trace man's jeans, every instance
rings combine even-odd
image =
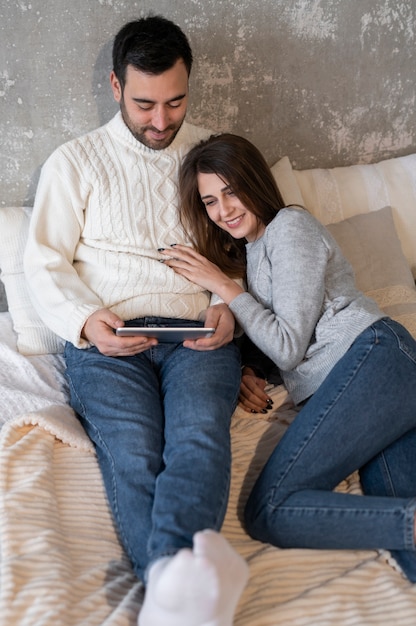
[[[257,482],[246,506],[246,523],[248,532],[257,539],[285,548],[361,549],[390,549],[410,579],[416,583],[416,557],[414,537],[414,520],[416,508],[416,342],[402,326],[386,318],[374,324],[361,334],[315,393],[306,403],[272,454]],[[358,468],[365,496],[345,494],[332,491],[347,476]]]
[[[205,528],[219,530],[224,518],[228,499],[230,478],[230,419],[237,402],[240,382],[240,360],[238,348],[233,343],[214,351],[195,351],[178,344],[160,344],[133,357],[105,357],[94,347],[80,351],[67,342],[65,356],[72,404],[90,438],[94,442],[108,497],[120,536],[137,575],[144,580],[148,564],[160,557],[173,554],[183,547],[191,547],[193,534]],[[146,318],[146,324],[194,326],[194,322],[161,318]]]

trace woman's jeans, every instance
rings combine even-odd
[[[230,419],[237,402],[240,382],[240,360],[238,348],[232,343],[214,351],[196,351],[184,348],[182,344],[161,343],[147,351],[131,357],[105,357],[95,347],[79,350],[67,342],[65,356],[72,404],[90,438],[94,442],[108,497],[121,540],[139,577],[143,580],[149,563],[163,556],[175,554],[182,547],[191,547],[194,533],[205,528],[219,530],[224,518],[228,500],[230,477]],[[164,325],[195,326],[194,322],[161,318],[145,318],[146,325]]]
[[[270,457],[259,478],[246,505],[246,526],[250,535],[259,540],[287,548],[348,549],[390,549],[410,580],[416,583],[416,557],[414,535],[416,504],[416,342],[403,327],[390,319],[384,318],[362,332],[315,393],[303,407]],[[359,468],[364,496],[340,493],[332,491],[340,482]]]

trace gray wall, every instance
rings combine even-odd
[[[189,36],[197,60],[191,78],[191,103],[188,119],[216,130],[228,130],[248,136],[263,151],[270,165],[286,153],[297,168],[368,162],[416,151],[415,69],[416,65],[415,34],[416,0],[151,0],[0,0],[0,206],[32,204],[41,164],[56,146],[107,121],[116,110],[109,88],[108,77],[111,66],[111,44],[113,35],[127,21],[151,11],[163,14],[177,22]]]
[[[117,109],[110,92],[108,78],[111,67],[111,48],[113,35],[127,21],[153,11],[175,20],[189,36],[196,58],[191,78],[191,102],[188,119],[217,131],[226,130],[245,135],[263,151],[270,164],[287,154],[296,168],[343,165],[359,162],[372,162],[388,157],[416,152],[415,39],[416,0],[69,0],[0,0],[0,206],[32,205],[41,164],[56,146],[107,121]],[[6,306],[0,283],[0,310]]]

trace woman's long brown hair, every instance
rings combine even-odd
[[[220,267],[230,277],[237,278],[245,276],[245,239],[237,240],[220,228],[208,217],[206,209],[200,197],[197,177],[199,173],[216,174],[228,185],[246,208],[256,216],[260,224],[268,225],[284,205],[282,197],[267,163],[258,149],[250,142],[242,137],[227,133],[212,136],[193,147],[183,161],[179,176],[179,188],[181,201],[180,216],[181,222],[196,250]]]

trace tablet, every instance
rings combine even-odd
[[[211,337],[215,331],[215,328],[199,327],[133,327],[125,326],[116,329],[116,335],[121,337],[130,336],[144,336],[157,338],[159,342],[172,343],[180,343],[187,339],[197,339],[207,337]]]

